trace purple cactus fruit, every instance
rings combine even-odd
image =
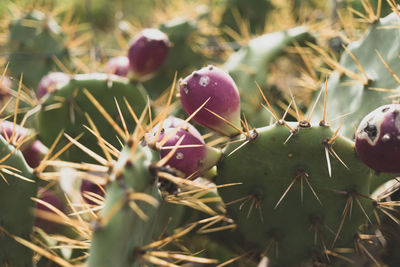
[[[26,161],[31,168],[37,167],[48,152],[48,148],[39,140],[29,140],[23,144],[20,148]],[[20,138],[28,138],[33,132],[32,130],[22,127],[19,125],[15,125],[11,122],[6,120],[2,120],[0,124],[0,134],[7,139],[11,137],[14,131],[15,140],[14,138],[16,144]]]
[[[162,158],[167,156],[182,137],[184,137],[178,148],[166,164],[167,165],[180,171],[187,176],[192,176],[197,177],[217,163],[221,155],[219,150],[206,146],[203,139],[200,139],[187,130],[183,129],[176,130],[176,128],[164,128],[163,133],[158,137],[160,142],[165,136],[169,136],[176,131],[177,132],[165,142],[160,149],[160,154]]]
[[[34,140],[29,146],[23,148],[22,151],[24,157],[26,161],[31,168],[36,168],[41,162],[49,150],[42,142],[38,140]]]
[[[235,83],[228,73],[214,66],[210,65],[192,73],[184,79],[180,81],[180,97],[182,105],[188,114],[195,112],[203,103],[209,99],[207,103],[192,119],[201,125],[228,136],[235,136],[238,132],[233,127],[207,110],[208,109],[217,114],[221,117],[229,121],[238,128],[241,128],[240,119],[240,99],[238,90]]]
[[[169,43],[168,36],[164,33],[156,29],[144,29],[130,41],[130,47],[128,53],[129,62],[130,66],[130,76],[135,80],[143,81],[149,79],[162,65],[165,61],[167,57],[169,48]]]
[[[14,131],[14,136],[15,140],[17,140],[23,137],[26,138],[32,133],[32,131],[17,124],[14,125],[14,123],[10,121],[4,120],[3,119],[0,123],[0,134],[7,139],[11,138],[12,137]]]
[[[355,146],[357,154],[364,163],[376,171],[380,172],[395,173],[400,172],[400,104],[390,104],[379,107],[367,115],[362,121],[357,129]]]
[[[85,195],[88,193],[93,193],[98,195],[102,197],[104,197],[105,194],[103,189],[98,185],[87,180],[82,180],[82,183],[80,189],[82,197],[85,201],[87,203],[91,205],[98,205],[98,203],[96,203],[90,199]]]
[[[109,59],[106,66],[106,73],[113,74],[120,76],[126,77],[128,74],[130,66],[128,57],[124,56],[120,56],[118,57],[114,57]]]
[[[38,203],[36,209],[36,216],[34,225],[39,227],[46,231],[46,232],[51,233],[55,232],[58,228],[58,224],[49,220],[44,219],[46,218],[42,218],[46,213],[48,214],[52,213],[56,215],[53,211],[46,206],[40,203]],[[63,212],[65,211],[65,206],[63,202],[58,198],[56,194],[50,191],[39,188],[38,197],[41,200],[47,203],[52,205],[54,207]],[[44,214],[42,215],[38,215],[39,212]]]
[[[172,128],[176,128],[180,127],[181,130],[184,130],[190,133],[204,144],[204,141],[201,134],[200,133],[194,126],[187,122],[179,118],[171,116],[170,116],[164,120],[162,124],[163,129],[159,132],[162,133],[166,130],[164,129]],[[158,123],[152,130],[151,132],[146,135],[148,140],[146,141],[151,142],[152,142],[156,135],[161,124],[162,123]]]
[[[70,78],[67,74],[60,72],[52,72],[42,77],[42,78],[39,83],[37,90],[37,95],[39,99],[44,97],[46,95],[58,89],[69,82]]]

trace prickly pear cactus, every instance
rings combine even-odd
[[[339,62],[340,66],[329,78],[327,86],[328,88],[328,103],[327,108],[331,121],[343,115],[346,115],[344,123],[341,131],[346,136],[350,138],[354,138],[355,130],[365,115],[376,108],[382,105],[391,103],[391,95],[399,93],[399,78],[391,74],[392,71],[396,76],[400,69],[400,62],[398,57],[400,34],[400,29],[392,26],[398,24],[400,19],[394,12],[372,24],[363,38],[348,45],[347,49],[342,56]],[[323,114],[323,110],[318,106],[312,120],[316,122],[322,118]],[[333,127],[341,124],[342,118],[332,122]]]
[[[379,172],[396,173],[400,172],[400,104],[393,104],[389,105],[385,105],[378,108],[364,117],[357,130],[355,141],[356,152],[363,162],[374,170]]]
[[[284,53],[284,49],[290,45],[292,45],[296,42],[300,43],[306,40],[312,40],[313,38],[306,26],[301,26],[284,31],[265,34],[250,40],[247,46],[244,46],[230,56],[224,65],[224,69],[228,72],[236,82],[241,94],[242,103],[241,101],[242,110],[253,126],[260,127],[264,125],[269,120],[270,115],[261,105],[262,99],[255,83],[257,82],[265,93],[268,91],[267,82],[270,64],[276,59]]]
[[[2,73],[2,117],[8,119],[15,102],[14,120],[38,132],[38,140],[50,148],[33,147],[25,151],[25,146],[33,143],[7,142],[0,136],[0,266],[86,266],[90,267],[191,266],[188,262],[226,266],[270,266],[360,266],[366,262],[396,266],[399,234],[398,199],[393,193],[398,185],[398,150],[391,136],[396,136],[398,109],[377,112],[388,115],[383,121],[366,119],[368,123],[360,126],[359,148],[352,140],[355,129],[365,115],[379,106],[388,105],[399,96],[399,14],[393,0],[387,1],[395,12],[384,18],[378,18],[385,9],[381,0],[361,0],[366,15],[353,11],[366,25],[342,10],[347,3],[325,3],[293,1],[215,1],[206,7],[199,1],[177,0],[173,3],[145,4],[145,12],[130,23],[123,21],[117,26],[125,33],[115,36],[111,24],[98,33],[96,12],[78,18],[72,13],[60,14],[64,21],[60,27],[54,19],[59,9],[75,5],[48,3],[54,9],[44,13],[25,7],[26,13],[0,27],[0,45],[6,52],[0,63],[7,66]],[[113,45],[125,46],[129,25],[134,25],[135,31],[142,25],[160,25],[162,48],[158,54],[153,48],[143,50],[142,44],[150,43],[147,33],[132,39],[130,51],[117,51]],[[62,189],[67,194],[58,212],[42,210],[44,203],[36,208],[36,228],[32,197],[36,196],[37,184],[53,194]],[[326,103],[315,102],[306,119],[302,118],[312,97],[307,89],[319,84],[327,66],[335,69],[328,81]],[[336,50],[344,55],[338,63],[316,43],[334,46],[332,39],[349,45]],[[123,1],[107,11],[107,16],[129,21],[131,12],[113,12],[127,2]],[[283,107],[289,84],[298,90],[293,95],[302,97],[297,105],[293,98],[287,108]],[[91,33],[80,34],[88,24],[93,28],[92,48],[75,49],[91,37]],[[163,93],[175,77],[182,77],[177,88],[171,88],[166,107],[162,104],[167,97]],[[4,76],[14,82],[22,74],[26,87],[9,86]],[[389,180],[397,186],[375,194],[377,187]],[[101,67],[104,58],[125,54],[117,60]],[[365,158],[390,166],[385,169],[363,162]],[[86,72],[99,71],[98,66],[108,73],[74,74],[76,67]],[[278,105],[286,110],[282,119],[271,110]],[[58,225],[52,229],[39,223],[45,218]],[[183,10],[190,19],[182,18],[166,21]],[[298,44],[313,47],[319,54],[310,53],[311,49],[294,49]],[[351,43],[367,26],[369,30],[361,40]],[[168,110],[180,118],[190,116],[187,122],[176,118],[169,120]],[[304,73],[298,56],[290,53],[297,50],[308,71]],[[8,3],[9,11],[18,10],[20,3]],[[264,94],[269,97],[269,110],[262,106]],[[51,205],[54,201],[39,193],[37,197]],[[340,128],[338,116],[350,113]],[[188,121],[194,121],[205,127],[198,131]],[[173,96],[176,91],[182,105],[178,108]],[[297,116],[299,122],[289,122],[284,119]],[[71,26],[71,18],[84,24]],[[230,33],[235,40],[227,39],[223,32]],[[30,169],[28,156],[36,161]],[[376,134],[378,143],[370,145]],[[160,36],[159,31],[151,31],[153,36]],[[5,5],[0,3],[0,17]],[[269,6],[276,6],[272,15]],[[212,255],[219,261],[207,259]],[[278,122],[267,126],[274,119]]]
[[[21,152],[10,144],[0,135],[0,152],[1,164],[0,195],[2,200],[0,206],[0,265],[13,267],[22,266],[32,266],[32,260],[33,252],[16,241],[13,237],[22,238],[26,240],[30,240],[30,235],[32,231],[34,220],[34,214],[35,202],[30,198],[36,196],[37,188],[36,178],[32,170],[27,164]]]
[[[58,69],[54,59],[55,58],[66,64],[69,60],[70,53],[66,45],[66,37],[61,28],[54,19],[38,10],[32,10],[20,18],[16,18],[9,24],[9,38],[8,43],[9,55],[8,60],[10,63],[9,68],[12,75],[18,77],[23,73],[24,77],[23,81],[25,85],[35,88],[38,84],[40,79],[46,74],[52,70]]]
[[[362,225],[369,220],[373,205],[369,197],[369,181],[377,177],[371,177],[370,170],[357,158],[352,141],[344,137],[337,136],[330,127],[303,125],[286,122],[292,131],[282,124],[277,124],[255,130],[251,139],[243,140],[248,143],[236,151],[240,143],[228,145],[225,151],[226,156],[218,167],[217,184],[234,183],[242,183],[241,185],[220,189],[219,193],[227,205],[228,211],[238,226],[239,230],[248,241],[254,244],[257,249],[279,266],[296,266],[310,259],[319,260],[329,258],[329,253],[336,247],[353,247],[358,232],[362,230]]]
[[[147,244],[152,240],[154,228],[154,221],[161,196],[157,185],[157,181],[149,171],[149,166],[152,160],[151,152],[147,148],[143,148],[139,146],[133,153],[130,146],[124,149],[110,177],[110,182],[107,186],[107,195],[104,208],[102,210],[100,219],[95,223],[90,252],[90,256],[87,263],[89,267],[134,266],[140,266],[141,260],[143,253],[141,247]]]
[[[150,96],[155,97],[159,96],[161,92],[169,86],[171,82],[171,77],[173,77],[175,72],[179,72],[180,76],[183,73],[187,74],[194,69],[203,65],[206,59],[207,59],[205,55],[201,53],[201,49],[197,46],[201,45],[195,42],[202,36],[199,30],[198,21],[194,20],[189,20],[182,18],[171,20],[166,22],[160,26],[160,30],[166,34],[167,34],[170,42],[169,52],[165,62],[156,76],[144,84],[146,88],[151,88],[153,89],[148,91]]]
[[[216,116],[211,116],[211,112],[215,113],[219,116],[231,122],[237,128],[241,128],[240,115],[240,98],[238,90],[234,81],[226,72],[214,66],[210,65],[192,73],[180,82],[180,99],[183,107],[188,114],[192,114],[205,103],[204,109],[199,111],[192,119],[196,122],[215,131],[228,136],[233,136],[237,134],[236,130]]]
[[[129,77],[135,81],[144,81],[150,79],[159,69],[164,63],[167,57],[169,48],[169,43],[168,36],[160,30],[152,28],[148,28],[143,30],[134,37],[130,42],[130,46],[128,51],[129,65]]]
[[[252,33],[261,32],[264,30],[267,14],[273,10],[273,4],[268,0],[252,0],[248,1],[234,0],[227,0],[225,8],[221,18],[221,27],[225,27],[227,26],[239,32],[241,25],[237,25],[242,21],[238,21],[239,18],[244,21],[248,21],[250,30]]]
[[[128,108],[132,108],[136,114],[140,115],[146,104],[146,98],[144,90],[129,83],[128,79],[114,75],[94,73],[95,74],[85,74],[73,76],[69,82],[48,96],[42,105],[37,117],[38,121],[39,135],[44,144],[50,147],[62,130],[74,139],[83,132],[84,134],[79,141],[84,146],[101,154],[101,149],[98,145],[98,138],[86,129],[83,125],[92,128],[90,123],[88,117],[92,120],[102,138],[113,145],[118,150],[121,146],[115,133],[119,134],[119,138],[125,139],[125,132],[122,125],[122,117],[127,128],[127,130],[131,132],[136,124]],[[62,156],[66,159],[78,162],[82,160],[91,160],[79,147],[72,147]],[[110,118],[108,121],[101,112],[100,109],[104,110]],[[119,113],[116,102],[118,103],[122,116]],[[124,99],[126,99],[130,106],[127,106]]]

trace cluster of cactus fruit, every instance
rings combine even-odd
[[[398,196],[400,165],[400,127],[399,62],[400,12],[391,0],[387,2],[393,6],[393,12],[381,19],[365,6],[372,23],[363,38],[345,46],[339,63],[317,45],[315,33],[303,26],[257,37],[233,53],[220,68],[214,64],[199,68],[177,82],[176,77],[168,77],[174,82],[162,97],[155,99],[150,87],[164,82],[165,76],[174,72],[171,52],[184,37],[169,38],[167,31],[189,23],[163,24],[166,32],[153,28],[144,29],[131,39],[126,55],[110,58],[105,67],[106,73],[73,74],[61,72],[48,60],[71,61],[71,55],[61,42],[65,37],[54,20],[35,10],[10,24],[10,55],[0,80],[1,93],[0,148],[0,265],[9,267],[30,266],[87,266],[91,267],[172,266],[199,264],[211,266],[357,266],[397,266],[400,262],[393,251],[400,243]],[[305,44],[319,53],[333,71],[308,108],[301,111],[292,94],[285,111],[278,111],[279,99],[271,99],[270,94],[282,97],[285,92],[271,92],[265,79],[274,60],[294,47],[298,50]],[[32,88],[36,104],[26,111],[27,91]],[[174,92],[179,96],[177,111],[172,110]],[[11,83],[8,72],[14,77],[23,77],[17,85]]]

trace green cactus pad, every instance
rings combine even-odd
[[[129,200],[128,193],[143,193],[152,197],[159,202],[161,197],[157,185],[156,181],[150,173],[148,167],[152,160],[152,153],[146,148],[138,147],[134,154],[134,158],[132,159],[131,151],[128,147],[122,151],[121,156],[114,169],[114,174],[111,175],[113,181],[106,187],[107,193],[104,207],[101,213],[102,218],[112,216],[104,226],[100,219],[99,226],[95,226],[88,262],[88,267],[107,267],[118,266],[122,267],[133,266],[140,266],[138,259],[135,258],[134,251],[151,242],[153,236],[154,226],[153,222],[156,215],[157,208],[143,201],[135,200],[134,202],[147,215],[147,220],[145,220],[132,210],[129,204]],[[121,207],[115,210],[121,203]]]
[[[102,155],[101,149],[95,136],[82,126],[85,125],[91,127],[85,116],[85,112],[90,116],[103,139],[110,143],[118,149],[121,147],[117,137],[117,133],[101,114],[85,93],[85,89],[96,99],[107,112],[119,125],[122,129],[122,125],[114,98],[116,99],[123,115],[129,132],[132,132],[136,124],[125,103],[123,98],[126,98],[130,105],[138,116],[141,114],[146,104],[146,98],[143,90],[129,83],[128,79],[113,75],[95,73],[93,74],[82,74],[73,76],[70,82],[50,95],[42,105],[41,109],[37,116],[40,140],[48,146],[52,146],[51,145],[62,130],[70,136],[74,138],[83,132],[85,134],[78,141],[88,148]],[[84,160],[91,161],[90,157],[77,147],[71,147],[68,151],[63,154],[63,159],[78,162]]]
[[[363,117],[376,108],[385,104],[390,104],[392,100],[390,96],[394,94],[399,94],[399,84],[382,62],[377,53],[378,51],[394,73],[398,74],[400,70],[400,62],[398,58],[398,52],[400,49],[400,28],[393,26],[399,24],[400,19],[394,12],[386,17],[371,25],[364,37],[360,40],[349,44],[348,48],[357,59],[365,71],[370,81],[367,85],[363,85],[361,81],[357,81],[345,74],[340,75],[336,70],[328,79],[327,111],[328,117],[332,120],[342,115],[347,114],[342,129],[342,134],[353,139],[355,130]],[[362,78],[366,79],[362,73],[354,60],[346,50],[339,61],[342,67],[357,74]],[[317,122],[322,119],[323,113],[322,108],[318,107],[313,117],[313,121]],[[397,92],[388,92],[378,91],[373,88],[392,89],[397,89]],[[336,128],[341,122],[341,120],[337,120],[331,124]]]
[[[37,10],[33,10],[26,14],[21,18],[13,20],[9,26],[9,37],[8,42],[9,56],[8,60],[10,63],[9,68],[12,75],[18,77],[23,73],[24,78],[23,83],[29,87],[36,88],[41,78],[49,72],[53,70],[59,70],[54,60],[56,58],[64,63],[69,61],[69,52],[66,46],[66,37],[57,22],[43,13]]]
[[[265,27],[267,15],[272,11],[274,7],[271,1],[265,0],[261,1],[257,0],[244,1],[238,0],[227,0],[225,5],[224,11],[221,18],[220,27],[228,27],[232,29],[237,32],[240,32],[240,26],[234,13],[236,12],[242,20],[247,22],[251,33],[258,33],[263,31]]]
[[[299,266],[300,263],[312,258],[313,254],[321,255],[325,249],[332,249],[333,243],[335,247],[353,247],[353,239],[362,224],[368,221],[362,209],[369,215],[372,210],[372,203],[367,197],[369,193],[370,170],[358,159],[354,149],[354,143],[348,139],[339,136],[330,147],[350,169],[347,169],[330,151],[331,178],[327,166],[325,143],[335,134],[330,127],[317,126],[297,128],[297,123],[288,123],[292,128],[299,130],[288,141],[287,138],[292,134],[286,126],[277,124],[268,127],[257,129],[258,136],[231,155],[224,158],[218,168],[217,184],[243,183],[239,185],[218,190],[227,206],[228,212],[235,221],[241,234],[262,253],[267,251],[267,255],[279,266]],[[225,151],[227,155],[241,144],[236,143],[228,146]],[[346,214],[342,228],[340,227],[344,213]],[[228,203],[243,198],[234,204]],[[344,212],[347,202],[348,212]],[[337,240],[334,239],[339,230]],[[249,213],[250,206],[254,209]],[[350,215],[350,201],[352,206]]]
[[[1,162],[2,167],[1,176],[7,180],[7,184],[3,179],[0,179],[0,194],[1,198],[0,209],[0,226],[9,233],[6,233],[0,230],[0,265],[13,267],[26,266],[32,266],[32,260],[33,254],[31,250],[18,243],[7,234],[9,234],[28,240],[30,239],[30,235],[33,227],[35,202],[30,198],[36,196],[37,190],[36,178],[33,174],[32,170],[25,161],[21,152],[7,143],[7,141],[0,135],[0,158],[3,158],[10,153],[13,152],[11,156]],[[24,180],[8,173],[10,171],[18,175],[31,181]]]
[[[262,106],[262,97],[256,86],[256,81],[265,93],[268,88],[266,88],[270,64],[284,53],[284,49],[290,45],[292,45],[296,42],[300,43],[306,40],[314,40],[307,27],[301,26],[284,31],[265,34],[251,40],[248,45],[241,48],[230,56],[224,65],[224,69],[230,74],[235,81],[241,94],[241,107],[246,116],[250,120],[250,124],[256,127],[263,125],[268,122],[271,116]]]

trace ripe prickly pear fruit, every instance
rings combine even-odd
[[[188,132],[199,140],[204,144],[204,141],[202,136],[200,133],[194,126],[187,122],[179,118],[171,116],[170,116],[164,120],[161,126],[161,123],[158,124],[153,128],[151,132],[146,135],[149,143],[151,143],[156,136],[158,131],[159,127],[162,126],[162,130],[159,132],[164,133],[165,129],[172,128],[179,128]]]
[[[26,161],[31,168],[35,168],[38,167],[41,162],[42,161],[49,150],[41,141],[37,140],[35,140],[28,146],[23,148],[22,151],[24,157]]]
[[[55,213],[50,209],[46,206],[41,203],[37,204],[36,212],[36,216],[34,225],[39,227],[49,233],[55,232],[59,226],[55,223],[50,221],[43,218],[47,215],[45,214]],[[64,212],[65,208],[64,204],[62,202],[55,193],[52,192],[48,190],[44,190],[43,188],[39,188],[38,198],[43,201],[47,203],[61,211]]]
[[[370,113],[362,120],[357,130],[355,146],[357,154],[364,163],[376,171],[392,173],[400,172],[400,104],[390,104],[381,106]]]
[[[52,92],[65,85],[69,82],[70,78],[68,75],[62,72],[52,72],[48,74],[44,76],[43,76],[39,83],[37,90],[37,95],[39,99]]]
[[[129,66],[129,61],[128,57],[124,56],[117,56],[119,57],[114,57],[109,59],[106,66],[106,73],[113,74],[120,76],[125,77],[128,75],[130,64]]]
[[[162,65],[165,61],[168,55],[169,43],[168,36],[164,33],[157,29],[144,29],[130,41],[130,47],[128,51],[128,55],[130,67],[130,76],[135,80],[143,81],[149,79]]]
[[[197,138],[188,132],[184,130],[178,130],[175,135],[168,139],[168,141],[161,147],[160,154],[162,158],[168,155],[169,153],[177,143],[180,138],[184,135],[184,138],[179,147],[184,146],[189,146],[187,147],[178,148],[172,157],[168,160],[167,164],[174,168],[179,170],[188,176],[198,171],[206,157],[206,152],[205,145]],[[164,131],[164,134],[159,136],[163,137],[175,130],[173,128],[169,128]]]
[[[39,140],[29,140],[25,141],[20,138],[29,138],[33,134],[32,130],[28,129],[9,121],[5,120],[0,122],[0,134],[8,140],[14,135],[12,142],[16,144],[20,141],[24,141],[24,144],[20,148],[20,149],[24,156],[25,160],[31,168],[37,167],[48,152],[48,148]]]
[[[206,146],[203,139],[198,131],[190,124],[186,123],[186,127],[178,130],[172,127],[167,128],[163,128],[163,130],[158,138],[159,143],[162,139],[167,136],[167,140],[160,148],[160,154],[162,158],[166,157],[174,148],[182,137],[183,138],[176,151],[167,162],[166,165],[178,170],[187,176],[192,176],[196,177],[213,166],[219,161],[221,154],[219,150]],[[176,118],[170,118],[166,120],[166,126],[174,126],[176,122],[178,127],[184,121]]]
[[[0,123],[0,134],[7,139],[10,139],[14,131],[14,135],[15,141],[19,141],[17,140],[21,138],[26,138],[31,134],[33,134],[34,133],[29,131],[32,131],[28,129],[21,126],[17,124],[14,125],[14,123],[10,121],[4,120],[3,119]]]
[[[208,100],[206,104],[192,119],[201,125],[228,136],[235,136],[238,132],[223,120],[214,114],[209,111],[211,111],[228,121],[238,128],[241,128],[240,119],[240,99],[238,90],[235,83],[228,73],[214,66],[210,65],[192,73],[184,79],[180,81],[180,97],[182,105],[188,114],[192,114],[203,104]]]

